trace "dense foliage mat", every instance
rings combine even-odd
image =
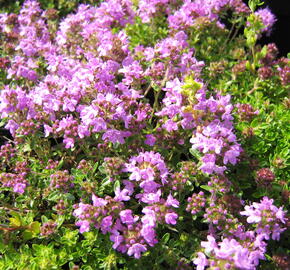
[[[270,10],[257,0],[250,0],[248,6],[240,0],[123,0],[89,1],[78,5],[78,1],[39,1],[29,0],[20,5],[18,1],[4,7],[0,16],[1,45],[0,50],[0,104],[1,124],[0,175],[0,263],[1,269],[198,269],[289,269],[289,243],[287,209],[289,202],[289,106],[290,66],[288,57],[277,58],[278,52],[275,44],[259,45],[258,40],[264,35],[269,35],[276,20]]]

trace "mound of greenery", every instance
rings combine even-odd
[[[287,208],[289,204],[289,109],[290,67],[289,56],[280,58],[275,44],[259,45],[259,39],[264,35],[269,35],[276,20],[274,15],[257,0],[250,0],[248,6],[240,0],[199,0],[189,1],[169,0],[43,1],[28,0],[1,3],[0,26],[0,113],[1,117],[0,182],[0,269],[75,269],[199,269],[289,269],[289,242]]]

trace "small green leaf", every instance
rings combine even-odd
[[[265,191],[263,190],[259,190],[255,192],[251,195],[255,198],[260,198],[266,195]]]
[[[93,167],[93,173],[96,172],[97,168],[98,169],[99,164],[100,163],[96,162]]]
[[[100,166],[99,166],[98,170],[99,168],[99,170],[102,174],[106,174],[106,170],[103,164]]]
[[[111,181],[109,177],[105,177],[101,184],[101,187],[105,187],[109,185],[110,183],[111,185]]]
[[[116,192],[117,189],[120,189],[120,181],[118,180],[116,180],[114,184],[114,191]]]
[[[189,151],[193,156],[199,159],[202,157],[201,153],[196,149],[190,148]]]
[[[38,234],[40,231],[40,223],[37,221],[32,222],[29,226],[28,225],[29,230],[35,234]]]
[[[29,240],[33,238],[34,236],[33,232],[29,231],[30,230],[25,230],[22,234],[23,239],[25,240]]]
[[[169,241],[170,237],[170,234],[169,233],[165,233],[162,238],[162,242],[165,244]]]
[[[10,225],[14,227],[20,227],[22,224],[20,219],[16,218],[9,218],[10,222]]]
[[[205,185],[203,185],[199,186],[203,189],[208,191],[212,190],[212,187]]]

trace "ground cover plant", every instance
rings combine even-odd
[[[247,5],[240,0],[142,0],[138,1],[122,0],[90,1],[79,5],[74,0],[68,6],[62,1],[40,1],[29,0],[20,5],[8,6],[0,15],[1,48],[0,97],[1,131],[0,166],[0,269],[216,269],[289,269],[289,244],[287,208],[289,201],[289,106],[290,66],[288,57],[279,57],[275,44],[259,45],[259,39],[264,35],[270,35],[276,18],[260,1],[251,0]]]

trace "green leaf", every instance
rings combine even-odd
[[[163,236],[161,241],[163,241],[161,242],[165,244],[169,241],[170,237],[170,234],[169,233],[165,233]]]
[[[33,232],[26,230],[22,233],[23,240],[24,239],[25,240],[29,240],[33,238],[34,238],[34,236]]]
[[[202,157],[201,153],[199,153],[201,152],[196,149],[190,148],[189,150],[190,154],[191,154],[195,157],[199,159]]]
[[[118,180],[116,180],[114,184],[114,191],[116,192],[117,189],[120,189],[120,181]]]
[[[277,183],[276,183],[272,184],[273,191],[274,190],[279,192],[283,190],[281,189],[283,189],[281,185]]]
[[[95,173],[98,168],[99,164],[100,163],[96,162],[93,167],[93,173]]]
[[[211,187],[207,185],[201,185],[200,187],[205,190],[209,191],[212,190],[212,187]]]
[[[48,222],[49,219],[44,215],[42,215],[41,218],[41,222],[44,223]]]
[[[112,183],[109,177],[105,177],[101,184],[101,187],[105,187],[111,184]]]
[[[23,152],[30,152],[31,151],[31,147],[29,143],[28,143],[24,145],[23,148]]]
[[[10,225],[14,227],[20,227],[22,225],[21,220],[22,219],[14,218],[9,218],[10,222]]]
[[[40,231],[40,223],[37,221],[32,222],[29,226],[28,225],[30,231],[34,233],[34,234],[38,234]]]
[[[103,164],[100,166],[99,166],[98,170],[99,168],[99,170],[102,174],[106,174],[106,170]]]
[[[47,200],[52,201],[57,201],[60,197],[61,196],[57,190],[52,191],[49,195],[48,194]]]
[[[260,198],[266,195],[266,192],[263,190],[259,190],[255,192],[251,195],[255,198]]]

